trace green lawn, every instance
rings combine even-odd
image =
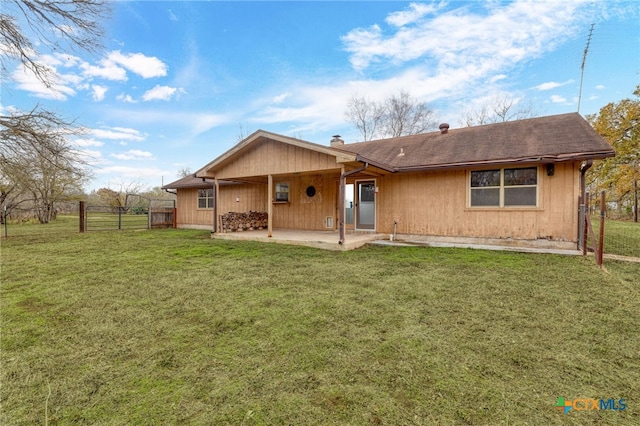
[[[456,249],[373,246],[349,252],[333,252],[294,246],[210,240],[208,231],[158,230],[37,235],[1,240],[0,425],[69,424],[337,425],[516,424],[640,424],[640,264],[605,261],[606,271],[598,270],[592,258]],[[571,411],[565,416],[554,407],[558,398],[626,398],[626,411]]]

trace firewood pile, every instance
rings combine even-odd
[[[223,232],[231,232],[261,229],[268,227],[268,214],[265,212],[250,211],[245,213],[231,212],[221,215],[221,226]]]

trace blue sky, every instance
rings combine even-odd
[[[105,50],[93,55],[44,52],[40,59],[59,73],[57,91],[48,90],[15,65],[12,80],[3,87],[0,109],[30,109],[38,103],[86,126],[88,134],[74,142],[91,157],[94,178],[86,190],[108,187],[117,189],[132,182],[148,188],[176,180],[178,170],[185,167],[196,170],[237,143],[240,136],[262,129],[327,145],[335,133],[348,142],[358,142],[359,134],[344,118],[346,102],[354,93],[377,101],[404,90],[433,108],[437,122],[449,122],[453,128],[462,126],[464,114],[501,96],[532,107],[537,116],[577,111],[581,65],[591,23],[596,23],[586,62],[580,113],[593,114],[606,104],[629,97],[640,82],[640,1],[562,1],[304,2],[114,1],[112,17],[105,23]]]

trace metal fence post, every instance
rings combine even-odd
[[[85,201],[79,201],[79,232],[84,234],[85,230]]]

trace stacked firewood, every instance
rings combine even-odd
[[[223,232],[231,232],[261,229],[268,227],[268,214],[265,212],[258,212],[250,211],[246,213],[229,212],[221,216],[221,226]]]

